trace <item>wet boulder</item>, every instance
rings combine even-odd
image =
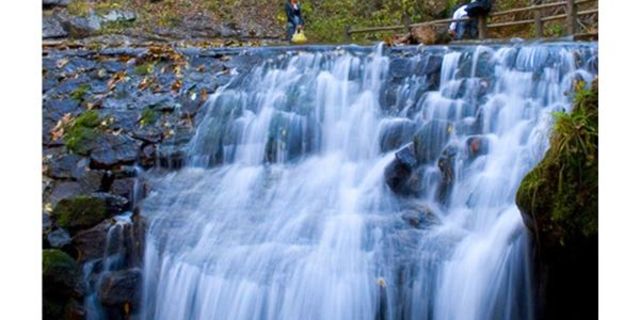
[[[108,306],[115,306],[127,304],[127,303],[134,306],[138,305],[140,298],[140,290],[142,278],[142,275],[139,269],[130,269],[110,273],[103,280],[99,289],[99,296],[101,304]]]
[[[43,5],[44,7],[57,6],[68,6],[71,0],[43,0]]]
[[[485,155],[489,152],[490,142],[488,138],[484,136],[478,135],[468,137],[465,143],[466,150],[468,159],[472,160],[478,157],[478,156]]]
[[[118,179],[114,180],[111,186],[111,193],[124,198],[131,199],[135,183],[135,178],[124,178],[122,179]]]
[[[455,175],[455,163],[456,157],[458,153],[458,148],[454,145],[449,145],[442,153],[438,159],[437,164],[439,170],[441,174],[441,179],[438,188],[438,201],[445,202],[451,192],[454,183]]]
[[[402,211],[400,215],[402,220],[414,228],[419,229],[425,229],[432,225],[440,223],[440,222],[436,215],[427,207],[417,207]]]
[[[419,164],[423,164],[435,161],[438,157],[446,145],[454,129],[452,122],[437,120],[432,120],[420,128],[413,137],[413,142],[416,158]]]
[[[411,59],[405,58],[395,58],[389,62],[389,72],[392,77],[397,78],[405,78],[411,76],[413,73],[414,68],[413,67],[414,63]]]
[[[64,154],[58,156],[52,157],[47,166],[47,175],[53,178],[62,179],[69,179],[74,177],[78,168],[78,164],[83,157],[77,155],[71,154]]]
[[[385,182],[392,191],[397,194],[406,196],[419,194],[422,190],[422,170],[416,167],[417,163],[413,149],[411,144],[396,153],[395,158],[385,169],[384,174]]]
[[[399,119],[397,120],[392,120],[383,124],[380,136],[380,150],[384,153],[398,148],[412,141],[416,126],[413,121],[406,119]]]
[[[72,243],[78,254],[78,261],[81,262],[100,258],[104,255],[106,244],[107,233],[112,224],[110,220],[106,220],[92,228],[78,232],[72,239]]]

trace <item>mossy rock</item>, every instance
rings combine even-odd
[[[57,249],[47,249],[42,251],[43,275],[43,286],[45,294],[51,292],[62,295],[66,294],[69,295],[75,290],[80,280],[81,273],[78,265],[74,259],[66,253]]]
[[[105,199],[103,198],[88,196],[78,196],[73,198],[61,199],[53,210],[53,215],[55,218],[58,225],[65,228],[76,229],[88,228],[97,224],[109,216],[107,203]]]
[[[572,112],[556,114],[556,123],[551,138],[551,145],[540,164],[525,177],[517,193],[516,202],[522,213],[525,223],[536,235],[543,248],[561,247],[572,241],[576,241],[597,235],[598,183],[598,84],[594,82],[591,89],[578,88],[575,98],[575,105]]]
[[[549,319],[597,319],[598,291],[598,111],[598,84],[594,82],[591,89],[578,88],[576,95],[573,112],[556,114],[556,124],[551,137],[551,145],[540,164],[525,177],[516,195],[516,202],[522,214],[525,223],[534,236],[536,252],[535,257],[536,276],[542,308],[540,318]]]
[[[99,132],[98,128],[102,120],[99,114],[96,110],[90,110],[82,113],[69,124],[65,129],[63,139],[65,146],[75,154],[84,155],[88,155],[91,150],[92,142],[99,136]]]

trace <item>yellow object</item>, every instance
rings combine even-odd
[[[291,42],[295,44],[302,44],[307,42],[307,39],[302,30],[298,30],[293,36]]]

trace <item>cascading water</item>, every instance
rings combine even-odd
[[[149,219],[144,260],[143,319],[530,319],[534,318],[528,237],[513,199],[520,180],[544,155],[553,112],[570,109],[570,93],[576,78],[589,82],[597,71],[597,44],[554,44],[514,44],[501,47],[436,47],[393,50],[358,48],[272,53],[248,73],[237,75],[233,81],[210,97],[199,117],[197,132],[189,144],[189,165],[178,171],[150,178],[153,190],[143,204],[142,214]]]

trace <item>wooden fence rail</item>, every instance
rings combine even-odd
[[[598,13],[598,8],[579,11],[577,9],[579,5],[595,2],[598,0],[566,0],[564,1],[534,5],[526,7],[507,10],[491,13],[487,16],[483,17],[479,17],[478,22],[479,39],[486,39],[488,30],[503,27],[530,24],[534,24],[535,28],[535,34],[537,38],[543,38],[544,22],[558,20],[566,19],[566,35],[576,35],[578,29],[577,24],[577,18],[580,16]],[[350,42],[353,34],[369,33],[387,31],[409,30],[412,28],[423,26],[448,24],[454,22],[470,21],[469,17],[461,19],[442,19],[410,24],[406,22],[402,25],[397,25],[377,27],[368,27],[355,29],[350,26],[345,27],[345,39]],[[533,19],[525,19],[513,21],[492,23],[487,23],[487,19],[523,12],[533,12]],[[561,6],[565,6],[565,13],[543,17],[542,10]]]

